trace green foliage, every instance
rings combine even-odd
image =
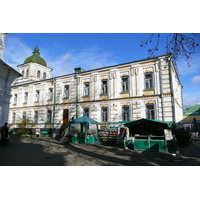
[[[64,122],[66,123],[63,123],[59,131],[59,137],[62,138],[63,137],[65,133],[67,128],[68,128],[69,124],[69,122]]]
[[[33,128],[35,125],[35,123],[31,120],[28,118],[24,117],[20,119],[19,119],[17,124],[18,126],[17,133],[19,137],[21,137],[29,135],[32,137],[35,133],[35,130]]]
[[[182,146],[190,144],[189,143],[190,134],[189,136],[189,130],[179,129],[175,130],[174,129],[174,134],[176,137],[178,141],[178,144]]]

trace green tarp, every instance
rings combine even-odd
[[[85,116],[81,116],[83,117],[80,117],[74,120],[70,121],[71,124],[98,124],[98,122],[92,119]]]
[[[146,119],[142,118],[142,119],[137,120],[127,123],[123,124],[128,127],[130,131],[130,133],[136,133],[137,131],[144,134],[148,134],[150,132],[156,133],[160,131],[160,130],[167,129],[171,128],[173,124],[170,122],[158,121],[160,120]]]
[[[84,126],[85,128],[85,145],[86,143],[87,138],[86,138],[88,134],[88,130],[89,124],[96,124],[97,128],[97,130],[96,134],[95,139],[98,140],[98,134],[97,136],[98,128],[98,122],[92,119],[85,116],[81,116],[83,117],[80,117],[74,120],[70,121],[69,126],[69,133],[70,131],[70,124],[81,124],[81,130],[82,132]]]
[[[172,127],[172,123],[170,122],[158,121],[160,120],[147,119],[141,118],[143,119],[136,120],[125,124],[125,126],[135,125],[139,126],[143,127],[141,126],[156,125],[159,129],[159,127],[170,128]]]

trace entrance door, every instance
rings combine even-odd
[[[63,123],[68,122],[68,116],[69,112],[68,109],[64,109],[63,112]]]

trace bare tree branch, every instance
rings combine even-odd
[[[188,67],[190,67],[191,57],[191,55],[195,52],[195,48],[200,45],[195,41],[196,34],[191,33],[191,37],[186,35],[187,34],[179,33],[169,33],[167,36],[165,50],[166,48],[166,53],[174,52],[172,56],[176,67],[176,62],[177,62],[179,58],[185,58],[185,59],[187,63]],[[156,40],[156,42],[153,48],[148,49],[149,56],[153,58],[154,54],[158,49],[158,47],[160,43],[161,34],[159,33],[151,33],[149,37],[146,41],[142,41],[140,46],[142,47],[146,47],[148,45],[154,41],[152,40]]]

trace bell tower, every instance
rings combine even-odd
[[[29,82],[38,81],[50,78],[50,73],[52,70],[51,68],[47,67],[46,61],[40,56],[39,48],[37,46],[34,48],[33,55],[25,59],[24,63],[20,65],[16,66],[18,67],[18,70],[23,76],[19,78],[15,84]]]

